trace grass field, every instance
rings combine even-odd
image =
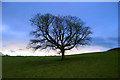
[[[110,50],[112,51],[102,52],[91,53],[75,55],[65,56],[66,60],[62,61],[60,61],[61,57],[60,56],[56,56],[40,57],[23,57],[17,56],[19,57],[10,56],[6,56],[2,57],[3,65],[2,63],[3,69],[3,78],[117,78],[118,76],[118,51],[116,50]]]

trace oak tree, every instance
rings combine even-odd
[[[34,17],[30,19],[31,24],[36,28],[36,30],[31,32],[31,36],[32,34],[35,38],[30,40],[29,47],[30,48],[32,48],[36,50],[39,49],[47,49],[49,48],[54,50],[58,49],[62,55],[62,60],[64,60],[65,52],[66,50],[70,50],[80,45],[85,45],[89,44],[89,42],[91,39],[90,34],[92,33],[90,29],[90,27],[84,25],[86,24],[79,18],[75,16],[56,16],[48,13],[46,14],[41,14],[39,13],[34,16]]]

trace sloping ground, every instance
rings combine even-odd
[[[0,52],[0,56],[3,56],[3,54],[4,53]]]
[[[118,76],[118,51],[116,50],[113,50],[105,52],[92,53],[76,55],[66,56],[66,60],[62,61],[60,61],[61,57],[60,56],[48,57],[17,57],[5,56],[2,58],[3,64],[3,78],[117,78]]]
[[[120,51],[120,48],[114,48],[107,51],[116,51],[114,50],[119,51]]]

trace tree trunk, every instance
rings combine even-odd
[[[66,51],[62,51],[62,62],[64,59],[64,52]]]

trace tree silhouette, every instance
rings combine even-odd
[[[29,48],[32,48],[36,50],[39,49],[44,49],[49,48],[54,50],[58,49],[61,51],[58,53],[62,53],[62,60],[64,60],[64,54],[66,50],[71,50],[71,49],[80,45],[87,45],[88,43],[91,39],[92,38],[88,35],[92,33],[90,30],[90,27],[87,27],[83,24],[85,24],[81,19],[75,16],[55,16],[51,14],[47,13],[48,14],[42,14],[38,13],[38,14],[34,16],[34,17],[30,19],[31,24],[36,27],[36,30],[31,32],[31,35],[34,35],[35,39],[31,39],[29,44]]]

